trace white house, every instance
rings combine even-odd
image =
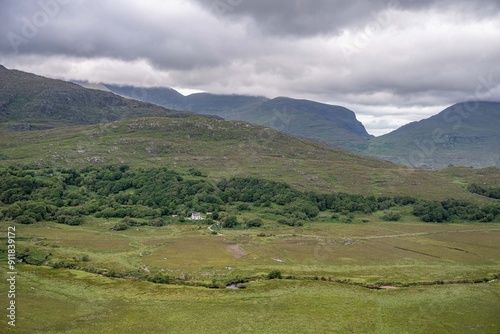
[[[201,218],[201,213],[192,213],[191,217],[190,218],[191,220],[198,221],[203,220],[202,216]]]

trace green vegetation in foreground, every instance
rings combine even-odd
[[[277,279],[248,283],[246,289],[238,290],[193,288],[109,278],[73,270],[18,265],[18,285],[16,333],[138,333],[174,332],[179,333],[257,333],[427,333],[498,333],[500,326],[498,315],[500,311],[500,283],[418,286],[389,291],[373,290],[319,280],[297,281]],[[17,226],[19,233],[25,235],[48,234],[44,242],[53,243],[57,234],[60,245],[54,251],[74,251],[81,247],[91,247],[91,262],[116,248],[111,247],[112,239],[123,240],[118,236],[112,237],[102,231],[87,238],[88,242],[75,243],[76,239],[70,239],[70,233],[93,233],[80,227],[69,227],[60,229],[50,224],[42,228],[35,225]],[[152,235],[145,230],[128,234],[127,238],[152,245]],[[467,239],[468,247],[481,247],[479,235],[489,233],[478,231],[477,236]],[[359,270],[368,276],[376,274],[371,266],[364,268],[352,264],[352,270]],[[170,230],[166,234],[154,232],[159,240],[168,241],[176,234]],[[278,264],[282,272],[288,272],[293,265],[288,261]],[[330,271],[344,270],[348,265],[330,265]],[[114,258],[121,257],[125,262],[133,253],[119,253]],[[390,263],[379,269],[379,273],[393,271]],[[107,239],[100,247],[92,247],[93,242]],[[190,265],[189,256],[185,254],[183,267]],[[424,275],[418,268],[412,268],[413,274]],[[367,255],[374,250],[368,245],[364,245]],[[440,266],[428,264],[438,272]],[[171,243],[168,247],[181,249]],[[347,252],[357,257],[352,249]],[[221,238],[207,235],[203,238]],[[407,253],[417,259],[416,253]],[[364,227],[356,226],[361,233]],[[439,237],[449,237],[448,232]],[[207,249],[202,243],[199,248]],[[127,241],[123,247],[130,247]]]

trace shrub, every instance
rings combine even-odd
[[[202,172],[202,171],[195,168],[191,168],[190,170],[189,168],[189,174],[193,176],[202,177],[206,177],[207,175],[206,173]]]
[[[258,218],[254,218],[256,219],[252,219],[247,222],[247,225],[249,228],[254,227],[261,227],[262,225],[262,219]]]
[[[120,222],[115,224],[114,224],[111,229],[115,231],[122,231],[126,230],[131,226],[127,224],[122,222]]]
[[[272,271],[267,275],[268,279],[282,279],[282,275],[280,271],[278,270],[274,270]]]
[[[168,284],[173,282],[173,280],[170,276],[159,273],[158,273],[153,276],[149,276],[148,275],[147,280],[154,283],[164,284]]]
[[[29,215],[25,214],[27,215],[22,215],[15,218],[15,222],[22,224],[32,224],[36,223],[36,219],[31,215]]]
[[[56,218],[56,222],[69,225],[74,226],[80,225],[84,223],[84,218],[80,216],[60,215]]]
[[[150,220],[148,224],[148,225],[156,227],[160,227],[166,225],[166,223],[164,219],[162,218],[155,218],[151,220]]]
[[[6,217],[12,219],[14,219],[19,216],[23,215],[23,210],[16,202],[15,204],[4,207],[1,210],[5,218]]]
[[[319,213],[319,209],[313,202],[301,199],[285,205],[284,210],[287,213],[294,214],[300,217],[304,216],[304,218],[312,218],[316,217]]]
[[[52,253],[44,252],[46,251],[36,249],[34,250],[27,248],[20,250],[17,255],[17,258],[28,264],[35,265],[41,265],[45,263],[50,257]]]
[[[277,222],[281,224],[291,226],[291,227],[298,226],[303,226],[303,223],[300,221],[299,221],[292,219],[288,219],[282,218],[277,221]]]
[[[52,266],[55,269],[67,268],[68,269],[74,269],[76,268],[76,264],[71,262],[62,260],[62,261],[55,262]]]
[[[430,201],[426,201],[428,202],[423,202],[418,204],[414,206],[413,213],[415,216],[420,217],[421,220],[425,222],[441,222],[448,221],[450,218],[448,211],[444,208],[440,202]]]
[[[385,212],[384,215],[381,216],[381,219],[385,221],[399,221],[401,218],[401,214],[396,212]]]

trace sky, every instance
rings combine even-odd
[[[354,111],[369,133],[379,135],[389,132],[409,122],[427,118],[455,103],[473,100],[500,101],[500,2],[496,0],[172,0],[0,0],[0,63],[8,68],[26,71],[53,78],[149,87],[156,86],[176,88],[184,94],[201,91],[222,94],[262,95],[270,98],[281,96],[313,100],[347,107]]]

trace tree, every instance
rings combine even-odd
[[[232,228],[236,227],[239,223],[236,216],[232,215],[226,217],[223,222],[222,227],[227,228]]]
[[[248,203],[240,203],[237,207],[238,210],[241,211],[250,211],[251,209]]]
[[[316,217],[319,213],[319,209],[317,205],[314,203],[310,201],[302,199],[298,199],[293,202],[286,205],[285,205],[284,209],[285,213],[296,214],[297,217],[301,218],[302,214],[307,216],[307,218],[312,218]]]

